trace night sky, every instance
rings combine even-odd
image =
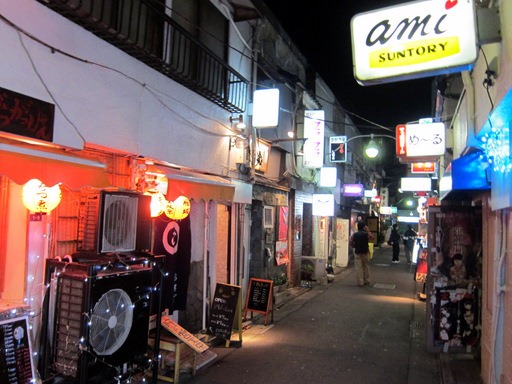
[[[421,118],[433,116],[432,86],[434,77],[367,86],[362,86],[356,82],[353,72],[350,22],[354,15],[394,5],[407,3],[409,1],[385,0],[317,0],[313,2],[302,2],[295,0],[268,0],[267,4],[278,19],[283,27],[314,69],[328,85],[346,110],[351,113],[352,120],[363,134],[394,134],[396,125],[416,121]],[[399,162],[395,152],[395,141],[381,138],[381,155],[372,161],[377,168],[385,169],[385,182],[395,181],[407,173],[407,165]],[[368,123],[365,119],[388,128],[387,130]],[[361,116],[362,120],[353,114]]]
[[[302,2],[295,0],[268,0],[267,4],[281,23],[284,28],[315,70],[335,93],[345,109],[381,125],[394,129],[396,125],[432,115],[431,91],[433,78],[429,78],[368,86],[360,86],[353,77],[350,20],[356,14],[389,6],[406,3],[405,1],[389,0],[317,0],[313,2]],[[367,129],[373,125],[351,116],[363,133],[386,133],[381,128]]]

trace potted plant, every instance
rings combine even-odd
[[[273,276],[272,278],[274,287],[277,288],[276,290],[280,291],[287,287],[286,286],[288,280],[287,275],[283,272],[276,272]]]
[[[301,265],[301,278],[302,280],[311,281],[314,273],[314,268],[311,264],[305,263]]]

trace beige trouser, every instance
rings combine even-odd
[[[356,272],[356,277],[358,286],[369,285],[370,283],[369,253],[367,253],[357,254],[359,253],[354,253],[354,261]]]

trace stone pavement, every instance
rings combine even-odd
[[[217,357],[200,369],[194,377],[184,371],[179,382],[204,384],[255,383],[266,382],[270,384],[284,381],[298,383],[345,383],[454,384],[480,384],[478,363],[463,357],[429,353],[426,348],[426,323],[425,302],[417,298],[422,286],[414,281],[412,268],[403,261],[399,264],[391,264],[391,247],[384,246],[376,249],[371,263],[372,283],[370,287],[359,288],[356,284],[353,264],[336,270],[334,282],[309,288],[295,287],[277,295],[278,308],[274,312],[273,323],[265,326],[262,316],[256,316],[250,321],[246,321],[242,344],[233,341],[228,349],[223,342],[210,347]]]

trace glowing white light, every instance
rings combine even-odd
[[[22,193],[22,200],[25,207],[32,212],[41,212],[46,213],[50,212],[58,206],[61,200],[62,195],[60,187],[57,183],[54,187],[49,187],[45,185],[40,181],[36,179],[31,179],[23,186]]]

